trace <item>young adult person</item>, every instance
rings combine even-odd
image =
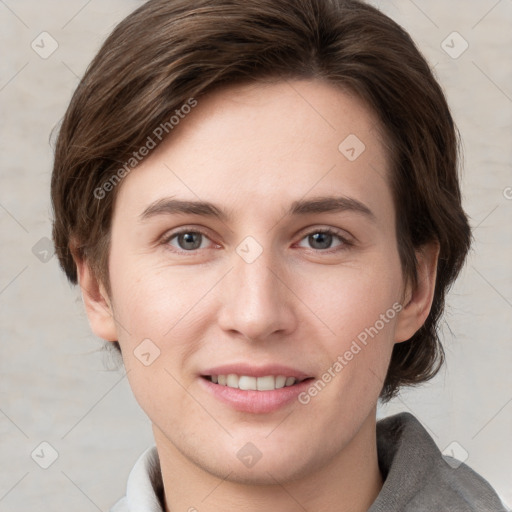
[[[115,512],[243,511],[503,511],[503,507],[489,484],[465,465],[449,465],[423,427],[411,414],[401,414],[376,422],[376,402],[389,400],[401,386],[421,383],[436,374],[443,359],[437,328],[448,289],[461,268],[472,238],[459,191],[456,129],[443,94],[424,59],[404,30],[375,8],[355,0],[150,0],[119,24],[98,53],[75,92],[60,129],[53,172],[54,239],[59,260],[70,281],[80,285],[92,331],[120,351],[135,398],[151,420],[156,444],[140,457],[130,475],[126,496],[112,508]]]

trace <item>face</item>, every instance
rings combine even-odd
[[[198,99],[198,104],[175,128],[171,136],[122,180],[113,217],[109,267],[115,328],[134,395],[153,423],[157,445],[221,478],[260,483],[292,480],[335,461],[348,448],[362,426],[372,418],[395,342],[402,338],[400,319],[404,288],[395,232],[395,211],[389,184],[388,158],[376,117],[356,98],[320,81],[296,81],[229,87]]]

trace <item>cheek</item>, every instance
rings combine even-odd
[[[113,303],[124,364],[133,393],[139,404],[151,418],[158,419],[162,411],[167,410],[167,405],[172,402],[174,410],[191,412],[194,406],[185,390],[194,380],[193,357],[203,346],[207,321],[211,316],[211,299],[208,292],[219,278],[212,272],[200,272],[192,266],[177,268],[164,267],[143,262],[118,259],[112,273]]]
[[[326,328],[330,335],[325,337],[332,346],[345,346],[347,342],[376,325],[383,338],[391,334],[396,320],[396,305],[400,298],[402,283],[401,269],[398,259],[391,254],[388,258],[350,265],[341,265],[334,267],[319,268],[313,273],[304,273],[294,280],[298,295]]]
[[[308,276],[296,281],[302,286],[298,294],[308,298],[308,306],[316,315],[320,326],[325,326],[323,340],[318,345],[326,352],[323,360],[324,372],[319,380],[329,384],[332,402],[347,405],[350,401],[352,410],[360,404],[376,399],[383,385],[395,340],[394,331],[401,305],[399,301],[402,287],[402,275],[398,256],[390,252],[387,258],[376,258],[362,265],[325,269],[315,276]],[[321,382],[317,387],[323,389]]]
[[[198,279],[196,270],[191,267],[178,269],[151,267],[139,262],[124,262],[118,259],[118,264],[112,269],[111,276],[115,314],[117,322],[124,327],[119,333],[121,338],[120,343],[125,340],[131,339],[131,343],[136,343],[139,339],[148,338],[160,341],[170,336],[192,309],[196,312],[195,306],[211,286],[206,275],[204,279]]]
[[[111,275],[114,308],[125,369],[134,396],[141,407],[155,424],[166,419],[170,414],[168,405],[172,402],[173,410],[185,415],[195,415],[194,403],[187,394],[186,389],[190,383],[190,357],[201,345],[201,331],[197,325],[198,317],[204,318],[204,308],[201,299],[212,285],[208,283],[208,278],[191,280],[188,269],[160,269],[118,259]]]

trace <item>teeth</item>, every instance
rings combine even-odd
[[[275,380],[275,387],[278,389],[285,387],[286,381],[286,377],[282,376],[277,376]]]
[[[257,386],[257,378],[255,377],[244,376],[240,376],[238,380],[238,385],[239,389],[244,390],[254,390],[258,389]]]
[[[226,384],[228,387],[237,388],[239,387],[239,378],[237,375],[233,374],[229,374],[228,376],[227,374],[227,382]]]
[[[254,377],[252,376],[239,376],[235,374],[230,374],[228,375],[214,375],[210,376],[210,380],[214,383],[232,388],[244,390],[250,390],[269,391],[294,385],[297,381],[295,377],[275,376]]]
[[[272,390],[276,389],[275,377],[271,376],[267,376],[265,377],[260,377],[256,379],[257,390],[262,391]],[[239,384],[241,390],[242,388],[241,384],[243,377],[240,378],[240,382]]]

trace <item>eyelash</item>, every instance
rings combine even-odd
[[[346,250],[355,244],[341,235],[337,230],[331,228],[315,229],[302,236],[299,242],[314,234],[320,234],[331,235],[334,237],[338,238],[341,244],[332,248],[322,249],[306,248],[306,250],[315,252],[316,253],[330,254],[341,251]],[[167,235],[163,238],[162,243],[164,245],[170,250],[175,253],[182,254],[195,254],[201,249],[188,250],[178,249],[174,247],[170,248],[170,241],[182,234],[191,233],[200,234],[211,241],[207,233],[197,228],[189,229],[185,228]]]

